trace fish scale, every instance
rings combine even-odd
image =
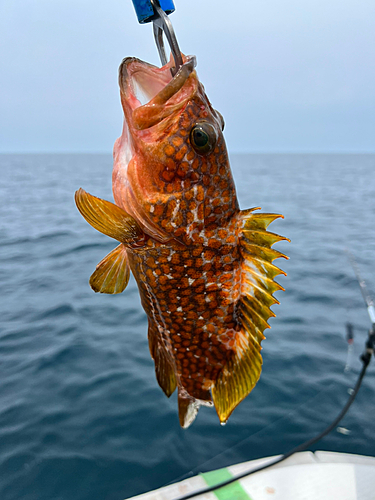
[[[160,173],[160,181],[157,188],[166,195],[170,194],[169,199],[158,200],[155,204],[149,203],[144,206],[154,226],[160,225],[167,233],[173,233],[175,238],[181,237],[184,244],[206,242],[207,246],[221,245],[222,237],[219,237],[218,230],[221,229],[221,235],[225,234],[222,225],[239,209],[236,195],[224,141],[220,137],[217,146],[209,157],[197,157],[190,144],[186,142],[187,132],[199,118],[207,118],[207,103],[193,101],[186,109],[179,120],[177,131],[173,136],[169,137],[159,160],[163,167]],[[201,234],[202,229],[214,224],[211,231]]]
[[[148,316],[157,326],[167,346],[171,345],[174,354],[177,376],[182,386],[194,398],[211,402],[212,398],[207,391],[211,387],[230,352],[231,333],[240,327],[236,319],[234,295],[240,296],[237,276],[240,271],[238,244],[230,244],[231,254],[221,255],[222,248],[212,250],[209,246],[197,245],[193,249],[177,244],[170,246],[150,242],[150,247],[129,252],[129,263],[140,290],[143,306]],[[206,254],[210,258],[203,263],[202,256]],[[227,235],[232,234],[232,228],[228,228]],[[215,231],[212,238],[218,237]]]
[[[251,392],[260,376],[262,364],[261,345],[269,317],[274,316],[271,307],[278,302],[272,294],[282,288],[274,279],[283,272],[272,263],[276,258],[285,256],[271,248],[274,243],[287,239],[267,231],[268,225],[280,215],[255,213],[255,209],[240,211],[223,134],[223,119],[210,103],[194,69],[195,58],[184,56],[184,63],[175,76],[171,76],[171,62],[159,69],[133,58],[125,59],[120,68],[120,91],[125,117],[123,133],[114,146],[113,189],[115,204],[97,198],[79,189],[75,198],[78,209],[93,227],[121,243],[100,262],[89,281],[95,292],[119,293],[125,290],[131,270],[137,282],[143,307],[148,317],[148,341],[158,383],[168,397],[178,389],[179,420],[182,427],[188,427],[194,419],[201,405],[214,405],[221,423],[225,423],[238,404]],[[137,99],[136,90],[139,86],[149,99],[144,105]]]

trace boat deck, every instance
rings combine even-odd
[[[375,458],[359,455],[319,451],[314,452],[303,452],[295,454],[288,459],[270,468],[239,480],[219,490],[195,497],[198,500],[332,500],[375,500]],[[208,472],[162,488],[131,498],[135,500],[174,500],[181,496],[218,483],[271,461],[277,457],[269,457],[237,464],[224,469]]]

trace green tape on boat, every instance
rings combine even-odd
[[[215,496],[220,500],[251,500],[251,498],[238,482],[234,482],[229,485],[214,491]],[[202,473],[201,475],[209,487],[214,486],[231,478],[232,478],[232,475],[228,469],[225,468],[214,471],[206,473]]]

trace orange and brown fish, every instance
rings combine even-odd
[[[148,339],[159,385],[169,397],[177,387],[180,425],[187,428],[195,418],[200,405],[215,406],[221,423],[225,423],[238,404],[250,393],[260,376],[262,363],[260,352],[264,329],[269,328],[267,319],[274,314],[270,307],[277,302],[272,293],[283,288],[273,280],[282,271],[272,263],[274,259],[286,256],[270,248],[275,242],[287,239],[267,231],[267,225],[282,215],[257,213],[252,209],[240,211],[223,134],[224,123],[221,115],[212,107],[196,74],[194,57],[184,57],[184,63],[175,76],[171,77],[172,62],[159,69],[134,58],[126,58],[120,66],[119,77],[122,104],[125,116],[123,132],[114,147],[113,191],[115,204],[95,197],[80,189],[75,194],[77,207],[85,219],[97,230],[117,240],[121,243],[100,262],[90,279],[90,286],[98,293],[120,293],[126,288],[131,270],[137,282],[143,306],[148,317]]]

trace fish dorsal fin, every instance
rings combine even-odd
[[[275,242],[288,239],[267,231],[268,225],[274,220],[283,216],[276,214],[254,214],[252,209],[240,213],[241,233],[239,242],[242,259],[241,286],[241,293],[237,308],[239,314],[240,328],[236,335],[233,352],[226,365],[221,372],[212,389],[212,394],[216,410],[221,422],[224,424],[237,405],[250,393],[259,379],[262,365],[261,348],[261,342],[264,338],[263,331],[269,327],[268,319],[276,314],[269,308],[279,301],[272,296],[275,291],[284,289],[274,279],[278,274],[286,274],[273,264],[273,260],[280,257],[288,258],[283,254],[271,248]]]
[[[130,274],[130,270],[127,258],[126,250],[123,244],[120,244],[105,257],[97,266],[95,272],[91,275],[89,283],[92,289],[96,292],[111,294],[115,294],[122,293],[125,289],[129,281]]]
[[[108,201],[96,197],[86,192],[81,187],[75,194],[75,201],[78,209],[87,222],[98,231],[117,240],[125,245],[133,248],[143,246],[145,242],[146,236],[137,222],[133,217],[126,213],[123,209]]]
[[[174,364],[171,356],[168,351],[167,347],[165,345],[161,335],[156,326],[149,321],[148,337],[150,353],[155,363],[155,371],[157,380],[164,393],[168,396],[169,398],[176,388],[176,380]]]
[[[251,392],[258,380],[261,372],[262,360],[260,353],[260,346],[258,342],[251,339],[251,336],[242,330],[237,333],[235,346],[233,352],[212,388],[212,396],[217,413],[222,424],[224,424],[238,404]]]

